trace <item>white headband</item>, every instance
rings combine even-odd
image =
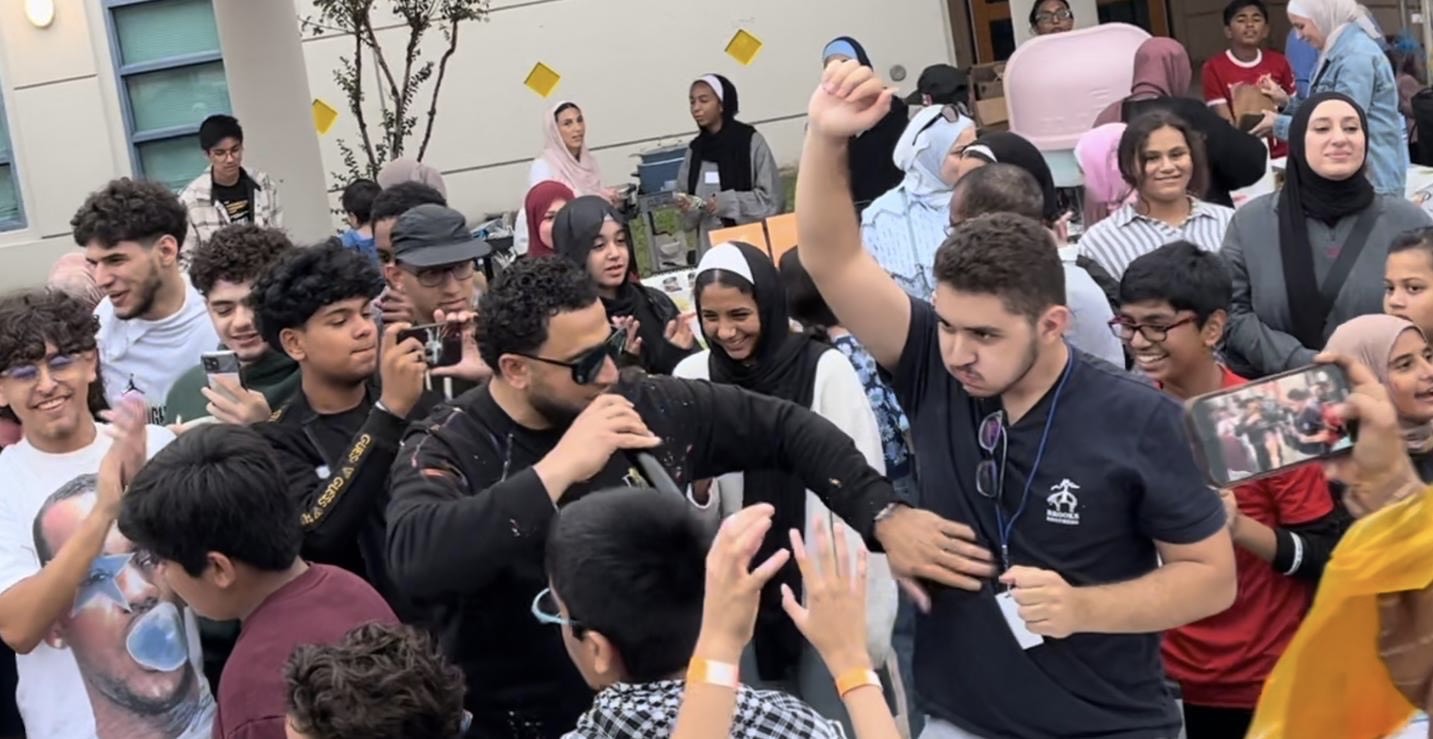
[[[972,155],[976,155],[992,164],[1000,163],[998,159],[991,149],[987,146],[983,144],[975,144],[965,148],[961,157]]]
[[[702,258],[699,263],[696,274],[700,275],[705,272],[718,269],[728,271],[741,276],[754,286],[755,282],[750,266],[741,250],[730,242],[725,242],[710,248]]]
[[[699,82],[706,83],[714,92],[720,101],[724,102],[725,91],[722,82],[714,75],[709,74],[698,79]]]

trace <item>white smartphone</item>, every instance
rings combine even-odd
[[[240,362],[236,354],[232,351],[218,351],[201,353],[201,362],[207,378],[207,383],[210,388],[218,390],[215,379],[224,378],[236,383],[240,383]]]

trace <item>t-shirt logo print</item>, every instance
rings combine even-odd
[[[1079,503],[1078,498],[1073,491],[1080,490],[1080,486],[1066,477],[1057,484],[1050,487],[1051,493],[1047,498],[1048,506],[1046,516],[1048,522],[1064,525],[1075,526],[1080,524]]]

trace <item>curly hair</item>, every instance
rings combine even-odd
[[[13,291],[0,297],[0,372],[19,365],[43,361],[47,343],[53,345],[59,353],[72,354],[96,350],[98,320],[81,299],[57,289],[42,288]],[[90,410],[96,414],[106,409],[102,383],[98,378],[91,385],[88,398]],[[8,406],[0,409],[0,418],[18,420]]]
[[[152,245],[153,241],[165,235],[172,236],[180,245],[184,242],[188,229],[187,211],[173,192],[160,183],[120,178],[109,182],[104,188],[90,195],[72,218],[71,225],[76,243],[83,247],[96,241],[105,248],[111,248],[126,240]]]
[[[500,368],[499,359],[503,354],[532,353],[548,340],[548,321],[558,313],[580,310],[588,307],[598,300],[595,284],[588,276],[586,270],[563,259],[521,259],[503,272],[480,299],[477,338],[482,357],[489,367]]]
[[[222,280],[237,284],[255,280],[259,277],[286,252],[295,247],[283,230],[247,224],[236,224],[222,228],[207,242],[202,244],[195,250],[190,269],[191,282],[201,294],[207,296],[217,282]]]
[[[369,259],[357,252],[329,243],[313,247],[291,250],[276,262],[255,282],[249,299],[264,340],[277,351],[284,352],[279,335],[282,331],[300,327],[325,307],[354,298],[372,299],[381,294],[384,284],[381,274]]]
[[[429,637],[408,626],[371,623],[353,629],[336,645],[301,645],[292,654],[285,668],[289,719],[297,730],[314,739],[388,739],[392,737],[419,737],[438,739],[458,737],[463,730],[465,681],[462,672],[442,657]]]

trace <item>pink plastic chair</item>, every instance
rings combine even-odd
[[[1150,35],[1138,27],[1125,24],[1104,24],[1091,28],[1033,38],[1018,47],[1007,63],[1004,80],[1010,130],[1024,136],[1042,151],[1071,151],[1081,136],[1090,130],[1096,117],[1108,105],[1127,96],[1131,85],[1135,52]]]

